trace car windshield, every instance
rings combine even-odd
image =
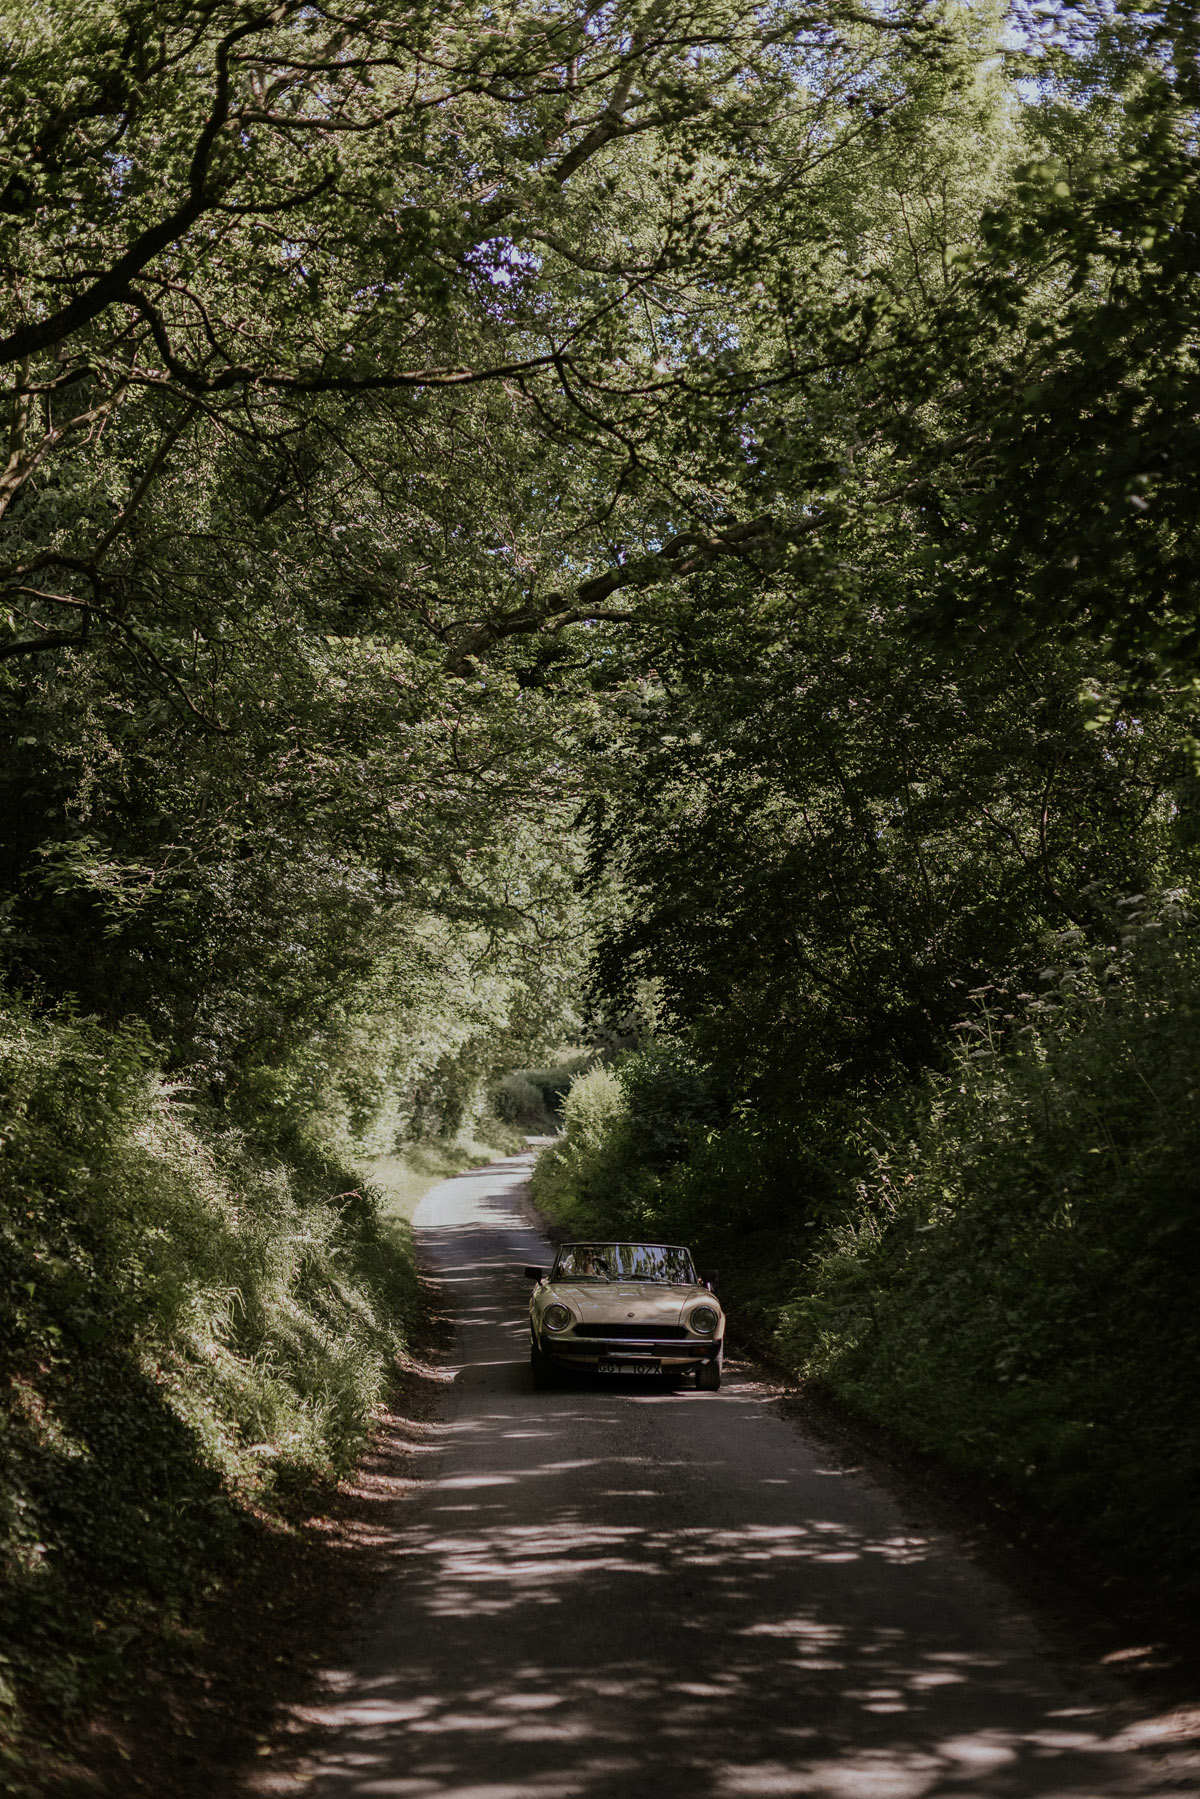
[[[684,1248],[649,1244],[593,1242],[562,1245],[558,1252],[552,1278],[557,1279],[606,1281],[611,1280],[639,1281],[678,1285],[694,1285],[695,1276],[690,1253]]]

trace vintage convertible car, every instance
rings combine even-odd
[[[560,1245],[550,1274],[537,1267],[525,1267],[525,1276],[537,1282],[530,1302],[531,1362],[534,1387],[549,1387],[560,1375],[583,1371],[672,1379],[694,1373],[697,1387],[713,1393],[720,1388],[725,1317],[707,1278],[698,1279],[688,1249],[654,1243],[574,1242]]]

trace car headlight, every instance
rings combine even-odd
[[[546,1307],[542,1317],[543,1326],[552,1331],[561,1331],[567,1328],[573,1321],[571,1313],[567,1307],[559,1303],[552,1303]]]
[[[719,1322],[719,1314],[712,1306],[700,1305],[693,1310],[688,1319],[688,1324],[693,1331],[700,1335],[711,1336],[715,1331]]]

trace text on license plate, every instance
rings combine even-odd
[[[661,1372],[661,1364],[659,1360],[642,1359],[621,1361],[612,1359],[601,1359],[598,1364],[598,1372],[602,1374],[629,1374],[658,1376]]]

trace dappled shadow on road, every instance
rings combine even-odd
[[[507,1200],[490,1207],[491,1234],[465,1223],[440,1229],[431,1245],[461,1322],[459,1398],[439,1433],[420,1501],[399,1518],[389,1552],[395,1571],[353,1672],[330,1670],[309,1721],[325,1732],[325,1747],[294,1784],[283,1776],[263,1789],[359,1799],[624,1799],[642,1793],[703,1799],[1087,1799],[1161,1791],[1091,1702],[1057,1686],[1017,1626],[982,1627],[989,1606],[937,1544],[906,1528],[884,1496],[816,1458],[800,1438],[781,1464],[770,1395],[748,1381],[716,1396],[590,1388],[533,1394],[523,1356],[525,1325],[510,1236],[525,1223]]]

